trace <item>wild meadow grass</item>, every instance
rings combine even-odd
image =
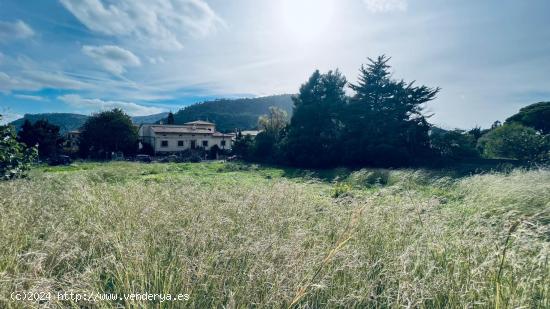
[[[249,165],[216,163],[184,164],[78,163],[68,167],[35,168],[26,179],[0,183],[0,308],[44,307],[213,308],[265,307],[270,308],[368,307],[550,308],[550,170],[523,170],[458,177],[443,173],[421,170],[379,170],[307,172]],[[57,300],[38,303],[11,300],[10,295],[17,291],[93,293],[189,293],[189,300],[180,302],[104,301],[93,303]]]

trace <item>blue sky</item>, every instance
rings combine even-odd
[[[60,112],[88,113],[119,106],[134,116],[178,109],[191,103],[222,97],[249,97],[295,92],[315,69],[326,70],[339,68],[351,83],[356,80],[359,66],[369,57],[385,54],[392,57],[394,77],[443,88],[438,99],[428,105],[426,112],[432,114],[431,122],[448,128],[481,126],[486,127],[496,120],[503,120],[527,104],[550,99],[550,2],[546,0],[451,0],[447,1],[419,0],[232,0],[66,0],[34,1],[0,0],[0,112],[10,121],[25,113]]]

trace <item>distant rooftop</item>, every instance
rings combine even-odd
[[[190,128],[187,124],[183,126],[173,125],[152,125],[151,127],[154,132],[159,133],[201,133],[210,134],[214,133],[213,131],[206,129],[196,129]]]
[[[248,135],[254,137],[258,135],[261,131],[259,130],[244,130],[242,131],[241,132],[242,136],[244,136]]]
[[[185,125],[214,125],[216,124],[207,121],[197,120],[198,121],[194,121],[185,123]]]

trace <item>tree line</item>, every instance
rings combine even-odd
[[[383,166],[387,167],[408,166],[437,162],[453,162],[483,157],[513,159],[529,162],[550,162],[550,102],[542,102],[527,106],[501,124],[498,120],[490,129],[474,128],[470,130],[445,130],[435,127],[428,122],[429,116],[424,111],[426,104],[435,99],[441,88],[436,87],[416,86],[414,82],[393,79],[390,73],[389,57],[381,56],[360,67],[358,83],[349,83],[338,70],[323,73],[315,71],[292,98],[293,112],[290,120],[286,111],[276,107],[270,107],[268,113],[259,118],[258,126],[261,131],[255,138],[238,133],[232,150],[234,154],[245,160],[315,168],[342,166]],[[137,129],[129,116],[119,109],[94,114],[88,118],[81,129],[78,154],[63,148],[64,141],[58,127],[43,119],[32,123],[27,119],[17,134],[11,125],[0,126],[0,178],[11,178],[21,173],[38,157],[43,160],[58,154],[67,154],[84,158],[109,159],[112,152],[120,152],[127,156],[138,153],[138,138]],[[175,117],[171,112],[166,121],[172,125],[175,121]],[[348,89],[353,95],[346,95]]]
[[[470,130],[445,130],[435,127],[428,122],[429,116],[424,113],[425,104],[437,98],[439,87],[416,86],[414,82],[393,79],[390,73],[389,57],[381,56],[360,67],[358,83],[348,83],[346,79],[337,69],[323,74],[316,70],[301,87],[299,93],[293,98],[294,106],[292,117],[287,122],[285,112],[273,108],[264,118],[272,119],[267,123],[260,118],[259,127],[263,131],[254,138],[238,135],[233,151],[246,160],[318,168],[338,166],[383,166],[388,167],[407,166],[437,162],[444,163],[483,157],[514,159],[530,162],[550,162],[550,102],[538,103],[523,109],[517,114],[509,118],[504,125],[497,121],[491,129],[474,128]],[[346,96],[346,87],[353,91],[353,95]]]

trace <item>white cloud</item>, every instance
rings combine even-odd
[[[83,98],[78,95],[73,94],[69,94],[58,97],[58,99],[76,108],[95,111],[100,110],[108,110],[116,108],[120,108],[129,114],[133,116],[142,116],[154,114],[159,113],[166,111],[165,109],[140,105],[132,102],[114,101],[107,101],[99,99],[89,99]]]
[[[145,41],[153,47],[161,49],[179,49],[183,47],[182,40],[185,35],[202,36],[211,32],[224,23],[222,19],[216,14],[204,0],[153,0],[147,1],[123,0],[105,3],[101,0],[60,0],[63,6],[88,28],[93,31],[112,36],[132,36]]]
[[[407,10],[408,4],[407,0],[363,0],[367,7],[367,9],[373,12],[380,12],[399,11],[403,11]]]
[[[15,113],[12,113],[4,111],[5,112],[0,111],[1,118],[0,121],[0,125],[6,124],[23,117],[23,115]]]
[[[60,89],[69,89],[73,90],[86,88],[87,84],[66,76],[61,73],[52,73],[41,71],[24,71],[21,76],[16,76],[18,77],[11,76],[4,72],[0,72],[0,92],[10,92],[14,90],[31,90],[35,91],[47,88]]]
[[[106,45],[102,46],[83,46],[82,50],[84,54],[92,58],[104,68],[108,71],[114,74],[119,75],[125,72],[127,67],[134,67],[142,65],[140,59],[130,51],[114,45]]]
[[[34,32],[31,27],[24,22],[20,20],[16,21],[17,22],[12,22],[0,21],[0,41],[6,41],[12,39],[24,39],[33,36]]]
[[[14,97],[25,100],[40,101],[44,101],[45,99],[46,98],[39,96],[31,95],[15,94]]]
[[[50,72],[40,71],[25,71],[24,74],[26,79],[35,84],[41,89],[45,88],[64,89],[69,89],[73,90],[87,88],[88,85],[78,80],[72,78],[61,73]]]
[[[161,64],[165,63],[165,59],[163,57],[159,56],[160,57],[149,57],[148,59],[151,64]]]

